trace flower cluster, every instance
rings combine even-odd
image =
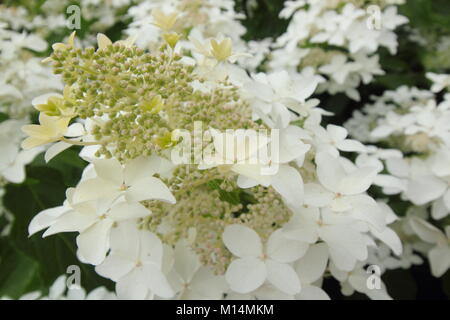
[[[321,126],[322,117],[329,114],[318,107],[319,101],[310,98],[320,81],[314,74],[290,74],[284,71],[248,75],[242,68],[232,64],[239,55],[234,52],[230,38],[188,39],[177,28],[178,14],[154,9],[153,16],[155,23],[162,32],[159,43],[149,52],[134,45],[132,39],[113,42],[99,33],[97,49],[76,47],[73,34],[66,44],[55,44],[53,54],[47,59],[65,83],[64,95],[51,94],[36,98],[34,105],[40,113],[40,125],[27,125],[23,129],[29,136],[22,144],[25,149],[52,144],[46,153],[46,161],[72,145],[85,146],[79,155],[89,162],[79,183],[66,191],[67,198],[62,206],[44,210],[33,219],[29,227],[30,235],[45,229],[44,236],[65,232],[77,232],[78,257],[83,262],[94,265],[97,273],[116,282],[117,297],[138,299],[167,298],[191,299],[250,298],[328,299],[328,295],[320,288],[324,277],[332,276],[342,284],[343,292],[359,291],[373,298],[390,298],[383,285],[376,293],[360,283],[366,279],[364,268],[370,253],[383,241],[397,256],[403,251],[400,240],[389,226],[397,218],[386,205],[373,199],[367,192],[382,170],[376,161],[366,161],[375,151],[348,137],[347,129],[336,125]],[[196,146],[213,151],[196,162],[178,163],[173,152],[185,142],[178,139],[176,132],[182,130],[195,137],[196,123],[201,122],[208,131]],[[245,135],[257,130],[271,130],[279,135],[268,137],[250,133],[257,143],[248,145]],[[179,41],[189,42],[196,52],[194,59],[177,50]],[[277,151],[251,162],[267,146]],[[355,163],[341,156],[342,151],[359,155]],[[235,142],[230,149],[226,142],[231,140]]]
[[[404,218],[398,223],[403,241],[417,251],[428,254],[433,276],[440,277],[450,266],[450,254],[447,235],[425,220],[430,220],[434,224],[447,230],[448,226],[446,219],[450,212],[449,170],[450,156],[450,94],[438,95],[443,89],[448,89],[449,75],[430,73],[426,74],[433,83],[431,91],[403,86],[394,91],[387,91],[380,97],[374,97],[374,103],[364,107],[363,112],[355,112],[354,117],[347,122],[346,126],[354,137],[359,140],[382,145],[398,149],[397,155],[393,153],[383,159],[386,171],[378,183],[386,195],[400,194],[402,200],[407,202],[410,207]]]
[[[330,0],[324,1],[306,0],[286,1],[285,7],[280,13],[281,18],[290,19],[287,31],[276,40],[267,66],[273,70],[282,70],[303,71],[307,67],[312,67],[312,72],[318,76],[327,79],[318,87],[320,92],[326,91],[331,94],[342,92],[354,100],[360,100],[359,92],[355,89],[362,83],[367,84],[371,82],[374,76],[385,74],[379,64],[379,57],[376,51],[382,47],[387,48],[391,54],[395,54],[397,49],[397,37],[394,31],[397,27],[408,22],[407,18],[397,13],[396,1],[350,1]]]
[[[234,8],[235,4],[232,0],[172,0],[167,1],[144,2],[132,7],[128,11],[128,15],[132,20],[125,32],[129,36],[136,38],[136,45],[141,48],[152,48],[156,47],[161,36],[158,26],[160,27],[158,19],[154,14],[159,9],[163,14],[172,15],[178,13],[177,20],[170,33],[163,34],[162,37],[171,37],[178,40],[181,36],[178,46],[178,50],[190,52],[190,54],[195,56],[197,54],[194,42],[186,41],[186,39],[194,39],[201,42],[211,38],[229,37],[232,41],[234,47],[240,51],[244,51],[253,55],[253,59],[240,59],[239,64],[249,70],[254,70],[262,63],[269,51],[270,41],[266,40],[262,41],[250,41],[246,42],[241,39],[246,31],[245,27],[241,24],[240,20],[245,16],[236,12]]]
[[[38,261],[36,273],[22,291],[7,291],[1,299],[77,300],[106,299],[331,299],[330,284],[339,285],[342,295],[362,294],[372,299],[390,299],[392,293],[385,272],[429,262],[432,276],[441,277],[450,269],[450,108],[449,42],[443,17],[437,24],[423,29],[418,8],[427,8],[430,21],[439,18],[425,2],[416,7],[403,0],[295,0],[275,4],[228,0],[130,0],[20,1],[0,6],[0,237],[3,265]],[[21,228],[28,225],[28,234],[38,246],[64,240],[80,263],[92,265],[82,272],[116,287],[113,293],[102,287],[89,292],[60,275],[48,291],[43,284],[61,274],[59,267],[44,276],[37,258],[19,245]],[[81,26],[74,26],[69,7],[81,15]],[[403,74],[411,75],[410,81],[401,82]],[[53,239],[38,240],[36,234],[44,238],[61,234]],[[418,51],[403,48],[406,42]],[[30,199],[17,206],[16,199]],[[47,192],[47,179],[53,188]]]
[[[60,90],[61,86],[59,79],[51,73],[51,69],[44,66],[40,63],[42,59],[34,56],[33,52],[42,52],[46,50],[48,46],[47,42],[37,35],[26,31],[20,32],[12,28],[0,19],[0,71],[2,75],[0,82],[1,87],[0,92],[0,100],[1,112],[5,113],[14,118],[27,118],[30,110],[31,100],[38,95],[56,90]]]

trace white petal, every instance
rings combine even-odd
[[[410,218],[410,223],[411,227],[418,236],[424,241],[430,243],[446,243],[447,239],[443,232],[437,228],[426,221],[417,217]]]
[[[377,174],[376,168],[370,167],[364,167],[354,171],[349,175],[344,178],[339,184],[338,190],[341,194],[348,195],[353,195],[365,192],[370,186],[373,182]]]
[[[239,293],[248,293],[256,289],[261,286],[264,282],[266,278],[267,274],[266,266],[264,262],[257,258],[247,257],[246,258],[234,260],[229,266],[226,272],[225,277],[231,289]]]
[[[271,260],[266,260],[267,272],[267,278],[270,283],[280,290],[286,293],[291,295],[299,293],[301,289],[301,284],[299,279],[295,271],[290,265],[281,263]]]
[[[176,244],[175,249],[175,263],[174,267],[178,275],[186,282],[190,282],[198,269],[200,268],[201,264],[195,252],[188,246],[186,242],[181,241]]]
[[[33,218],[28,227],[28,232],[30,236],[48,227],[55,222],[58,217],[65,213],[71,209],[64,206],[60,206],[58,207],[50,208],[42,211],[37,215]]]
[[[346,175],[344,170],[337,159],[325,152],[321,152],[316,155],[315,159],[317,166],[317,175],[319,180],[321,184],[327,188],[328,190],[336,192],[338,189],[339,185]]]
[[[368,254],[366,244],[361,234],[352,228],[344,225],[345,226],[325,226],[319,229],[320,236],[327,244],[329,248],[330,256],[338,268],[349,272],[353,267],[357,259],[361,261],[367,259]]]
[[[296,207],[300,207],[303,203],[304,190],[303,187],[303,180],[299,172],[294,168],[288,165],[281,165],[277,174],[274,176],[271,184],[274,189],[285,199],[287,204]]]
[[[162,243],[158,236],[151,232],[147,230],[140,230],[139,232],[140,250],[139,257],[142,262],[146,264],[152,264],[160,268],[162,267],[164,250]]]
[[[154,293],[160,297],[165,298],[171,298],[175,294],[168,281],[165,275],[161,272],[159,268],[152,264],[144,265],[143,269],[147,276],[149,287],[152,291]]]
[[[140,245],[140,236],[137,221],[133,220],[129,220],[127,221],[119,222],[116,226],[112,228],[111,232],[110,241],[112,252],[117,253],[125,257],[129,257],[130,260],[136,261],[139,257]]]
[[[98,159],[93,161],[96,172],[99,178],[109,181],[120,187],[124,181],[123,174],[123,170],[122,166],[119,161],[114,158],[109,159]]]
[[[342,127],[330,124],[329,123],[326,128],[331,137],[334,141],[339,141],[344,140],[347,136],[348,134],[346,129]]]
[[[339,150],[347,152],[364,152],[366,151],[366,147],[360,142],[356,140],[348,139],[347,139],[337,143],[336,146]]]
[[[309,208],[302,208],[299,212],[294,214],[291,219],[283,228],[283,234],[288,238],[300,241],[304,241],[310,243],[315,243],[318,238],[317,230],[318,232],[318,225],[316,221],[318,221],[320,216],[320,212],[318,208],[311,207]]]
[[[323,187],[319,184],[315,183],[307,183],[304,190],[305,194],[305,204],[310,206],[321,207],[327,206],[333,199],[334,197],[334,193],[330,192]]]
[[[67,149],[71,147],[72,145],[63,141],[61,141],[54,144],[46,150],[44,158],[46,162],[48,162],[57,155]]]
[[[379,232],[377,229],[373,228],[371,230],[372,234],[383,242],[391,248],[396,255],[400,255],[402,252],[402,243],[396,232],[395,232],[391,229],[386,227],[383,231]]]
[[[309,244],[305,242],[301,242],[296,240],[292,240],[285,237],[282,230],[279,229],[272,233],[268,240],[267,245],[267,254],[272,260],[283,263],[289,263],[294,261],[298,259],[303,256],[306,252],[309,246]]]
[[[57,299],[61,297],[64,293],[66,289],[66,276],[64,275],[60,275],[55,281],[50,288],[49,293],[49,299]]]
[[[410,181],[406,193],[405,193],[409,200],[416,205],[423,205],[433,200],[437,199],[443,195],[447,188],[447,184],[443,181],[436,177],[432,176],[423,176]]]
[[[250,81],[252,82],[249,82],[244,85],[244,89],[254,96],[264,101],[269,102],[273,100],[273,92],[272,88],[268,85],[258,82],[254,81]]]
[[[84,126],[80,123],[72,123],[74,124],[70,125],[64,135],[68,137],[77,137],[81,136],[85,134]]]
[[[145,276],[139,269],[135,269],[129,273],[119,280],[116,285],[116,291],[119,299],[134,300],[142,300],[148,298],[149,292],[148,285],[145,280]]]
[[[98,178],[95,178],[82,181],[77,186],[73,196],[73,203],[79,203],[101,198],[106,197],[113,197],[119,194],[119,190],[118,185],[113,184],[109,181]]]
[[[109,249],[109,237],[110,231],[113,221],[109,219],[103,219],[92,226],[86,230],[77,237],[77,243],[80,255],[82,256],[83,260],[91,264],[96,265],[100,264],[105,258],[106,254]]]
[[[212,299],[217,300],[222,298],[227,286],[224,276],[219,276],[215,275],[211,269],[206,267],[201,267],[195,275],[191,283],[191,290],[192,292],[191,299],[206,299],[210,300]]]
[[[432,249],[431,249],[428,256],[430,261],[432,274],[436,277],[441,277],[450,267],[450,250],[449,246],[438,246]]]
[[[330,298],[326,292],[322,289],[318,287],[309,285],[307,286],[303,286],[301,291],[300,293],[296,295],[296,299],[299,300],[330,300]]]
[[[245,189],[251,188],[258,185],[260,183],[257,181],[242,175],[239,175],[237,181],[238,188]],[[266,185],[270,184],[270,180],[269,183]]]
[[[105,35],[101,33],[98,33],[97,36],[97,40],[98,46],[100,50],[107,48],[108,46],[112,44],[112,41]]]
[[[349,202],[350,202],[353,209],[351,212],[352,217],[357,219],[368,223],[372,226],[376,228],[380,231],[383,231],[386,225],[386,217],[382,209],[378,203],[374,199],[369,196],[365,194],[358,195],[346,197]]]
[[[245,226],[234,224],[226,227],[222,235],[223,241],[228,250],[238,257],[259,257],[262,253],[262,246],[260,238],[258,234],[253,230]]]
[[[310,284],[316,281],[322,277],[324,273],[327,266],[328,260],[328,246],[324,243],[320,243],[311,245],[304,257],[301,258],[295,265],[295,269],[300,279],[302,284]],[[306,288],[303,288],[302,290],[302,291]]]
[[[95,267],[95,271],[100,275],[106,278],[108,278],[116,282],[117,282],[123,277],[131,271],[135,266],[135,261],[131,260],[127,257],[117,254],[111,253],[113,254],[108,255],[104,261],[100,264]]]
[[[146,177],[136,181],[128,190],[126,194],[126,197],[129,202],[138,202],[144,200],[156,200],[165,201],[170,203],[174,203],[177,201],[168,188],[160,179],[153,177]]]
[[[447,216],[450,212],[450,210],[446,205],[443,198],[440,198],[432,202],[432,209],[431,214],[434,220],[439,220]]]
[[[450,211],[450,190],[449,188],[445,194],[444,193],[443,200],[445,205],[448,211]]]
[[[132,160],[125,165],[124,172],[124,180],[127,185],[132,185],[141,179],[145,177],[149,177],[155,174],[159,168],[161,164],[161,158],[154,156],[146,157],[142,156]]]
[[[121,221],[125,220],[146,217],[152,213],[145,207],[139,203],[132,203],[132,204],[125,202],[121,203],[117,204],[112,208],[110,210],[107,214],[108,217],[115,221]]]
[[[264,175],[262,174],[263,168],[263,166],[258,164],[236,164],[231,167],[232,171],[251,179],[251,181],[256,181],[260,184],[264,186],[269,186],[272,179],[272,176],[268,175]],[[239,184],[238,185],[242,188],[246,187]],[[247,180],[241,180],[241,183],[245,181],[249,181]]]
[[[63,232],[75,232],[73,231],[81,232],[90,226],[96,221],[97,217],[95,213],[89,214],[84,214],[73,210],[64,214],[57,219],[43,235],[45,237],[58,233]]]

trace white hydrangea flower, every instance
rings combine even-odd
[[[428,253],[428,257],[431,265],[431,272],[436,277],[441,277],[450,267],[450,226],[446,226],[445,230],[445,234],[440,230],[424,220],[417,217],[415,217],[410,220],[411,227],[423,241],[435,245]]]
[[[163,298],[169,298],[173,296],[174,292],[168,281],[166,276],[163,272],[163,246],[159,238],[154,234],[148,231],[142,230],[137,230],[135,221],[121,223],[111,232],[111,252],[102,263],[96,266],[96,271],[101,275],[111,279],[116,282],[116,286],[117,294],[120,299],[144,299],[153,298],[153,294]]]
[[[231,225],[226,228],[223,235],[223,241],[227,248],[238,258],[233,261],[228,268],[225,277],[231,288],[233,290],[239,293],[248,293],[257,289],[267,281],[280,290],[289,294],[295,294],[301,291],[301,283],[293,268],[289,263],[293,262],[305,254],[308,247],[307,243],[294,240],[290,240],[284,237],[280,230],[273,233],[269,238],[264,248],[259,235],[253,230],[247,227],[240,225]]]

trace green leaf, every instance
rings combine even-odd
[[[33,290],[29,290],[33,283],[38,277],[39,263],[26,255],[19,250],[9,247],[6,252],[2,252],[0,263],[0,269],[2,272],[0,275],[0,297],[5,296],[15,299],[19,298],[23,294]],[[7,244],[2,243],[3,249]]]
[[[216,180],[209,181],[207,184],[210,188],[214,190],[218,190],[219,194],[219,198],[223,201],[229,202],[230,203],[234,205],[236,205],[240,203],[240,190],[234,190],[230,192],[225,191],[220,188],[220,184],[222,183],[222,180],[218,179],[214,179]]]

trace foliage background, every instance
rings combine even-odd
[[[79,265],[82,271],[81,284],[88,291],[101,285],[113,290],[113,283],[95,274],[92,266],[80,263],[76,257],[75,235],[70,233],[53,235],[43,240],[40,233],[28,238],[27,233],[28,225],[33,216],[42,210],[63,204],[65,188],[75,186],[86,163],[77,156],[79,150],[72,148],[59,155],[46,165],[41,154],[27,168],[27,180],[20,184],[7,184],[4,199],[4,207],[14,216],[14,223],[9,237],[0,237],[0,297],[5,295],[16,298],[35,289],[46,293],[49,287],[58,276],[65,273],[68,265]],[[406,4],[400,7],[400,12],[408,17],[410,21],[409,26],[417,30],[426,38],[428,43],[422,47],[408,38],[411,29],[403,27],[398,32],[400,46],[397,56],[392,56],[386,51],[381,50],[381,63],[386,75],[377,78],[373,83],[359,88],[362,99],[359,103],[351,100],[343,94],[331,95],[323,94],[318,97],[323,107],[336,114],[327,121],[341,125],[351,116],[352,112],[370,101],[370,96],[380,94],[387,89],[394,89],[401,85],[416,86],[420,88],[429,88],[429,84],[424,75],[427,71],[450,73],[450,52],[440,52],[437,48],[441,36],[450,36],[450,0],[407,0]],[[425,264],[406,270],[389,271],[383,276],[392,297],[396,299],[448,299],[450,295],[450,271],[440,279],[433,278],[429,271],[429,264]],[[243,22],[248,31],[244,38],[248,40],[270,37],[274,38],[284,32],[289,21],[278,19],[278,13],[283,6],[283,0],[256,0],[258,6],[254,6],[255,1],[235,0],[237,11],[244,13],[246,17]],[[6,0],[6,5],[13,6],[23,5],[35,14],[41,14],[41,6],[44,0]],[[332,298],[353,299],[365,299],[361,294],[345,298],[340,294],[339,285],[335,280],[325,280],[324,286]],[[105,32],[113,41],[122,38],[121,30],[127,22],[125,18]],[[71,30],[55,30],[48,38],[50,43],[61,41]],[[89,32],[90,22],[82,20],[82,26],[77,35],[82,37]],[[5,115],[0,115],[0,121],[5,120]],[[0,227],[7,221],[0,221]]]

